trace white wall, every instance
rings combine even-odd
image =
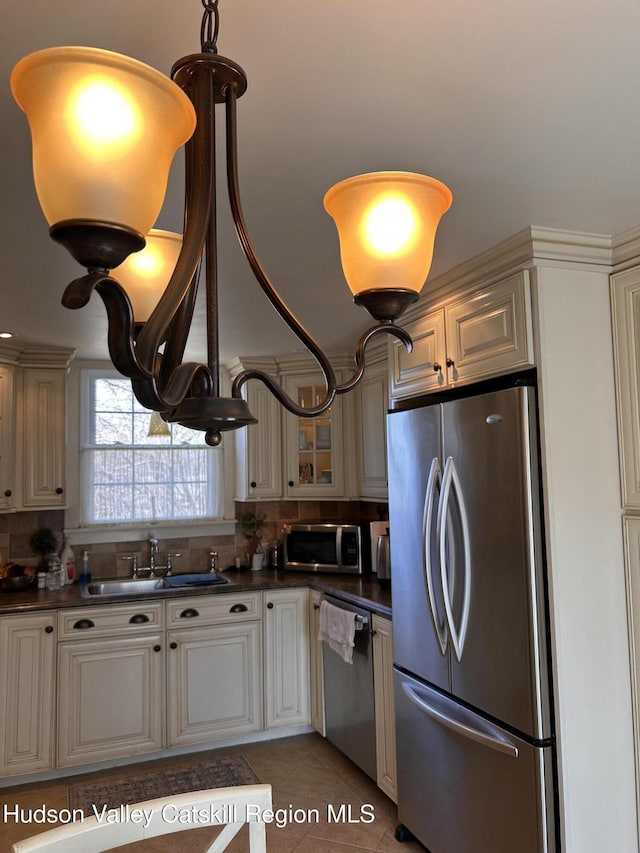
[[[534,314],[541,412],[543,483],[545,498],[555,684],[563,845],[563,853],[601,853],[602,849],[625,853],[637,851],[633,733],[618,465],[616,420],[608,273],[538,266],[533,276]]]

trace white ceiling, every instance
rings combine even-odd
[[[324,0],[320,2],[221,0],[220,53],[237,61],[246,70],[250,86],[238,105],[241,189],[246,217],[258,252],[282,295],[321,344],[329,350],[345,349],[369,324],[367,313],[353,305],[341,274],[334,225],[322,209],[323,192],[340,179],[363,172],[394,169],[428,173],[450,185],[455,199],[438,232],[432,276],[439,274],[529,225],[614,235],[640,223],[640,49],[640,4],[635,0],[508,0],[427,2],[423,0]],[[0,212],[2,223],[0,329],[11,329],[20,341],[76,347],[81,357],[106,358],[104,305],[96,295],[85,309],[70,312],[59,305],[64,286],[83,271],[48,236],[31,179],[30,142],[26,120],[10,95],[8,80],[13,65],[25,54],[48,46],[71,44],[98,46],[129,54],[167,73],[176,59],[198,51],[202,5],[195,0],[4,0],[0,146],[2,169]],[[221,350],[223,356],[287,353],[298,348],[253,281],[228,223],[221,223]],[[159,227],[180,231],[182,218],[181,163],[176,162]]]

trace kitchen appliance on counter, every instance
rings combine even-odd
[[[317,522],[313,523],[293,523],[283,536],[284,561],[284,569],[291,570],[342,573],[357,575],[368,574],[371,570],[368,527],[359,525],[339,523]]]
[[[371,561],[372,569],[376,575],[380,586],[384,589],[390,588],[391,582],[390,550],[389,541],[389,521],[376,521],[369,524],[371,548]]]
[[[326,737],[372,779],[376,781],[376,745],[372,635],[371,615],[368,611],[324,593],[321,600],[355,615],[355,628],[352,661],[348,663],[326,643],[323,643],[323,656],[325,723]]]
[[[433,853],[552,853],[557,850],[555,751],[539,494],[535,392],[533,387],[517,387],[415,408],[409,403],[388,415],[389,485],[394,621],[394,672],[396,696],[399,838],[405,837],[405,828]]]

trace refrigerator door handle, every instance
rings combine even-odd
[[[441,725],[469,739],[512,758],[517,759],[519,755],[519,750],[512,742],[479,730],[451,717],[435,707],[419,696],[412,686],[406,682],[402,682],[402,689],[409,699],[413,703],[432,719]]]
[[[442,482],[441,469],[439,460],[436,456],[432,461],[428,478],[423,513],[423,556],[424,578],[427,597],[437,638],[443,657],[446,653],[448,638],[447,626],[445,621],[440,622],[436,602],[433,578],[433,568],[431,556],[431,547],[430,534],[436,497],[436,491]]]
[[[438,523],[441,579],[444,596],[444,604],[452,643],[458,662],[462,658],[469,620],[471,593],[471,559],[469,535],[469,526],[460,482],[453,458],[448,456],[445,466],[438,510]],[[446,557],[448,506],[452,493],[455,493],[461,522],[464,558],[464,571],[463,596],[459,631],[456,627],[451,600]]]

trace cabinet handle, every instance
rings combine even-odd
[[[54,630],[53,626],[49,625],[48,624],[45,628],[45,632],[49,634],[51,634]]]
[[[437,373],[442,371],[442,367],[440,363],[434,361],[433,366],[433,370],[436,374]]]
[[[170,643],[170,648],[175,650],[176,649],[178,645],[176,641]]]
[[[162,647],[159,645],[155,645],[153,648],[154,652],[160,652]]]
[[[320,609],[320,605],[316,603],[316,604],[313,605],[314,609],[316,610]]]
[[[230,608],[230,613],[234,613],[247,612],[248,610],[247,606],[244,604],[239,603],[234,605]]]
[[[95,627],[95,623],[89,619],[82,619],[73,624],[73,629],[82,630],[89,629]]]
[[[58,495],[59,495],[63,494],[63,490],[64,491],[62,487],[58,487],[55,489],[55,493]]]
[[[255,481],[251,481],[250,483],[250,487],[252,488],[256,488],[257,487],[257,483]]]
[[[180,614],[180,618],[193,618],[199,616],[199,612],[193,608],[187,608]]]
[[[7,497],[11,497],[12,495],[12,491],[11,489],[7,489],[6,491],[5,489],[4,496]]]
[[[139,624],[146,623],[150,621],[149,616],[145,614],[135,614],[129,619],[129,624]]]
[[[447,357],[446,362],[447,367],[449,367],[450,368],[455,366],[455,361],[449,357]]]
[[[267,605],[268,610],[269,609],[273,609],[274,605],[273,602],[269,602]]]

